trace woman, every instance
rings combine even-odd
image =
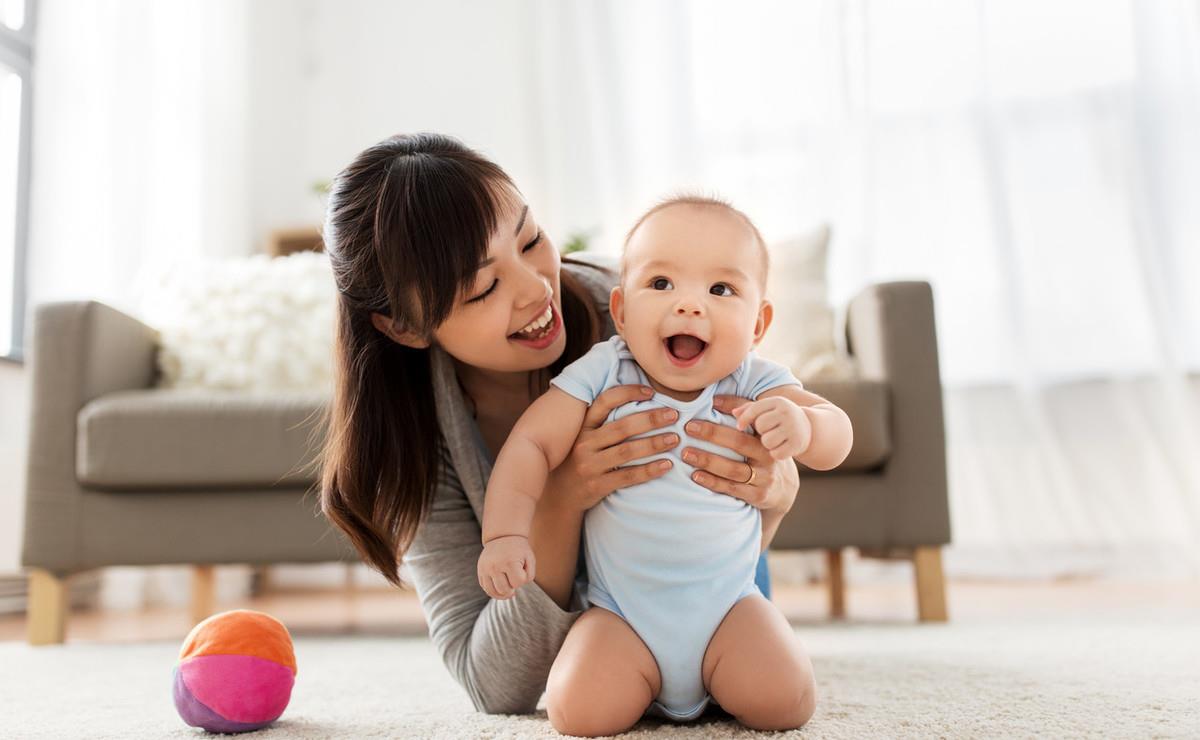
[[[321,478],[321,509],[349,538],[366,561],[398,587],[400,560],[408,563],[434,642],[449,669],[480,710],[492,713],[534,712],[569,628],[585,609],[578,580],[586,578],[579,546],[583,513],[615,489],[663,474],[651,464],[621,466],[681,442],[667,433],[629,440],[670,423],[647,412],[604,425],[610,410],[639,396],[639,386],[617,386],[596,399],[567,460],[551,475],[535,516],[532,544],[538,565],[534,581],[509,600],[490,600],[476,580],[483,497],[492,462],[520,413],[548,387],[548,380],[595,343],[614,334],[607,304],[615,273],[560,258],[512,181],[500,168],[452,138],[433,134],[394,136],[362,152],[331,184],[324,235],[338,290],[334,385]],[[754,467],[753,486],[744,485],[745,464],[701,453],[702,486],[739,498],[763,510],[763,551],[795,498],[798,477],[792,461],[774,462],[755,437],[728,427],[707,424],[699,435],[745,456]],[[747,400],[727,398],[723,409]],[[539,327],[551,305],[551,323]]]

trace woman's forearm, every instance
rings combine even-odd
[[[760,553],[767,550],[777,531],[787,511],[783,510],[762,510],[762,536]]]
[[[583,516],[584,512],[564,504],[559,498],[548,492],[538,502],[531,531],[531,544],[536,560],[535,583],[565,611],[569,608],[576,573]]]
[[[791,509],[798,494],[799,481],[798,466],[790,459],[776,462],[775,475],[772,485],[777,487],[779,495],[772,499],[776,503],[769,508],[762,509],[762,531],[761,552],[765,552],[773,540],[783,519]]]

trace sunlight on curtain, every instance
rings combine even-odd
[[[0,64],[0,253],[0,354],[8,353],[14,341],[12,330],[13,290],[16,286],[14,271],[16,253],[19,162],[20,152],[20,134],[22,115],[22,81],[20,75]]]
[[[138,278],[177,256],[250,252],[245,155],[246,73],[244,34],[245,8],[232,0],[175,2],[50,0],[39,5],[38,42],[38,83],[35,87],[33,152],[37,174],[32,184],[29,278],[29,303],[66,298],[91,297],[136,314]]]

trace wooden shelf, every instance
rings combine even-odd
[[[303,251],[311,251],[318,252],[323,251],[323,242],[319,226],[292,227],[270,231],[267,241],[267,254],[273,257],[280,257]]]

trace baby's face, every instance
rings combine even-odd
[[[715,206],[673,205],[653,214],[634,232],[624,254],[625,274],[620,286],[613,289],[611,308],[615,325],[641,367],[655,381],[669,389],[684,392],[698,391],[733,372],[763,335],[771,320],[771,306],[764,298],[765,267],[762,254],[749,227],[735,215]]]

